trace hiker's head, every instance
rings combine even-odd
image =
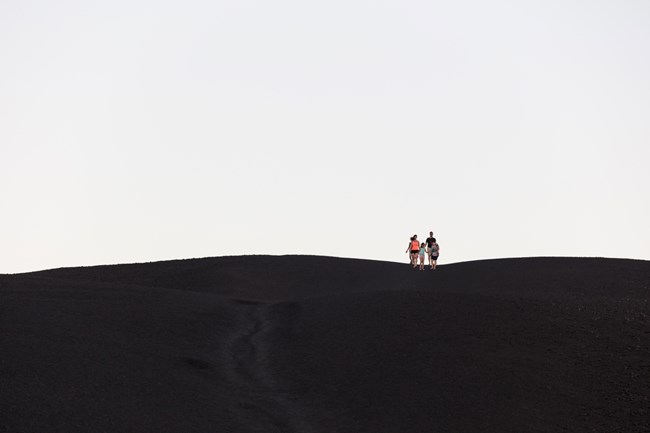
[[[425,247],[425,243],[423,243],[425,242],[421,243],[421,247]]]
[[[416,238],[417,240],[417,236],[415,233],[413,236],[414,241]]]
[[[433,236],[433,232],[431,230],[430,232],[430,236],[432,237]]]

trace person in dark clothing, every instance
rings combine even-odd
[[[439,257],[439,254],[440,248],[434,237],[433,239],[433,243],[431,247],[431,252],[430,256],[431,262],[431,270],[435,270],[437,265],[437,261]]]

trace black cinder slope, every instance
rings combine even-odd
[[[63,269],[0,277],[0,381],[0,431],[13,432],[298,432],[557,432],[650,431],[650,325],[650,262],[628,260],[547,258],[493,260],[444,266],[435,271],[418,271],[401,264],[307,256],[204,258],[145,264]]]

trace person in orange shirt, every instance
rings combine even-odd
[[[406,252],[409,253],[410,251],[410,264],[415,268],[417,265],[417,261],[420,247],[419,243],[417,239],[417,235],[413,235],[410,239],[410,242],[408,247],[407,248]]]

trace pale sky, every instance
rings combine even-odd
[[[408,262],[405,250],[413,232],[424,238],[433,230],[441,246],[441,264],[487,258],[537,256],[596,256],[650,259],[650,4],[647,0],[375,1],[239,0],[235,1],[87,0],[0,0],[0,274],[59,267],[243,254],[311,254]]]

